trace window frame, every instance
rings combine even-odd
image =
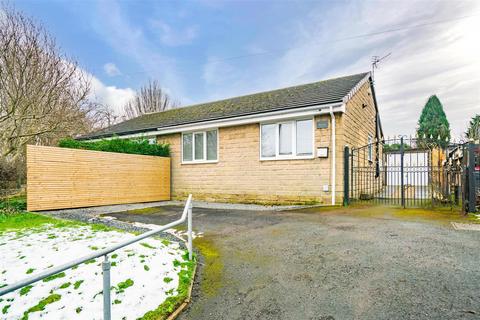
[[[296,160],[315,159],[315,117],[303,117],[301,118],[295,118],[293,119],[262,122],[259,123],[259,155],[260,161],[281,160]],[[312,137],[311,154],[307,155],[297,155],[297,122],[306,120],[312,120],[312,129],[311,133]],[[271,125],[275,125],[275,156],[271,157],[266,157],[262,156],[262,125]],[[290,122],[292,125],[292,155],[284,155],[280,154],[280,124],[285,124]]]
[[[219,160],[219,132],[218,128],[210,128],[212,129],[207,129],[192,131],[186,131],[181,133],[181,164],[194,164],[217,163]],[[207,132],[216,130],[216,156],[217,156],[215,160],[207,160]],[[184,135],[192,133],[192,160],[184,160],[183,154],[184,152]],[[195,158],[195,134],[202,134],[203,140],[203,159],[197,160]]]

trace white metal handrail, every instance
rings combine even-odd
[[[47,277],[51,276],[95,258],[104,256],[104,260],[102,263],[103,276],[104,320],[110,320],[111,318],[110,280],[110,263],[108,259],[108,254],[129,245],[181,224],[187,221],[187,247],[189,254],[189,260],[192,260],[192,195],[190,194],[186,202],[181,218],[168,224],[164,225],[157,229],[149,231],[125,241],[105,249],[99,250],[94,253],[87,255],[64,264],[44,271],[7,286],[0,289],[0,296],[1,296],[41,280]]]

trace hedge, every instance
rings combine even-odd
[[[91,150],[111,152],[133,154],[160,156],[168,157],[170,153],[170,148],[168,144],[150,144],[148,140],[144,139],[140,140],[114,138],[110,140],[101,140],[92,142],[84,141],[79,141],[69,138],[60,140],[58,146],[66,148]]]

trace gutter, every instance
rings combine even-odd
[[[332,198],[332,205],[336,205],[336,122],[335,117],[332,106],[330,106],[330,110],[329,111],[331,118],[331,134],[332,154],[331,175],[331,180],[332,188],[331,186]]]
[[[191,124],[176,125],[167,127],[146,129],[140,132],[124,132],[126,133],[116,135],[117,138],[145,138],[174,133],[208,129],[211,128],[217,128],[269,121],[282,120],[292,118],[322,114],[330,112],[328,110],[333,108],[337,112],[345,112],[344,104],[340,102],[323,105],[316,105],[307,107],[274,111],[267,112],[259,114],[253,114],[241,116],[190,123]],[[108,136],[102,135],[89,138],[84,138],[80,137],[76,140],[88,140],[93,141],[103,139],[111,139],[112,135]]]

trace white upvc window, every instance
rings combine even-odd
[[[368,138],[368,161],[372,162],[373,160],[373,139],[371,135],[369,133]]]
[[[207,163],[218,162],[218,130],[216,129],[209,130],[192,132],[182,133],[182,163]]]
[[[295,159],[310,159],[314,157],[314,120],[311,118],[307,119],[302,119],[285,121],[273,123],[264,123],[260,125],[260,160],[272,160]]]

